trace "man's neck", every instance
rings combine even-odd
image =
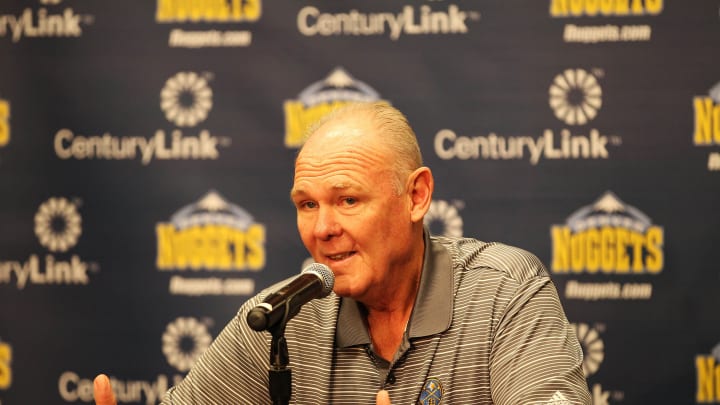
[[[364,307],[368,330],[375,352],[388,361],[392,361],[395,353],[402,341],[410,319],[418,292],[422,270],[424,265],[425,245],[423,231],[420,227],[419,243],[415,245],[415,249],[407,256],[411,259],[401,268],[391,271],[392,279],[386,281],[382,290],[375,290],[372,299],[361,300]]]
[[[400,287],[385,295],[381,301],[365,304],[368,331],[376,353],[388,361],[392,361],[395,353],[402,341],[409,322],[417,295],[420,280],[421,266],[419,270],[407,277],[405,282],[399,284]]]

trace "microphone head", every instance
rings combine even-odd
[[[326,265],[319,263],[312,263],[306,267],[302,270],[301,274],[313,274],[317,276],[321,279],[323,286],[322,292],[318,298],[326,297],[332,290],[334,285],[334,275],[330,268]]]

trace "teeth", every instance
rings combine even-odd
[[[333,260],[340,260],[350,256],[350,253],[344,253],[340,254],[329,256],[328,257]]]

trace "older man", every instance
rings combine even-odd
[[[334,295],[309,302],[285,328],[293,373],[292,402],[299,404],[388,404],[390,397],[397,404],[567,404],[590,404],[590,399],[582,368],[582,352],[545,268],[534,255],[514,247],[467,238],[433,237],[422,224],[431,201],[435,181],[429,168],[424,167],[415,135],[402,113],[385,103],[359,103],[336,111],[316,124],[297,158],[291,197],[297,211],[297,224],[302,241],[316,262],[328,265],[335,275]],[[270,334],[252,331],[245,322],[247,312],[266,297],[268,290],[247,301],[185,378],[167,393],[164,403],[269,403],[267,365]],[[104,376],[97,380],[97,397],[109,391]]]

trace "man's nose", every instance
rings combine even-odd
[[[337,220],[336,214],[331,207],[319,207],[318,214],[314,229],[314,234],[316,238],[323,240],[327,240],[334,236],[340,235],[341,231],[341,227]]]

